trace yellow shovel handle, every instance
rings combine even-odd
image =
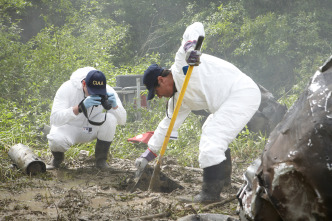
[[[171,133],[179,111],[186,89],[188,85],[189,80],[191,76],[193,69],[194,66],[189,66],[188,70],[187,71],[183,85],[181,90],[172,116],[171,121],[166,134],[160,153],[157,163],[158,164],[164,154],[166,150],[167,145],[169,141]],[[201,46],[202,42],[204,38],[203,36],[200,36],[198,40],[196,45],[195,50],[199,50]]]
[[[185,92],[188,85],[189,80],[194,66],[189,66],[184,82],[178,99],[172,116],[171,121],[166,134],[162,147],[160,153],[160,157],[163,156],[166,150],[167,145],[169,141],[171,133],[173,129],[175,121],[177,117]]]

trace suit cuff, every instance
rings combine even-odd
[[[144,158],[149,162],[153,160],[158,156],[154,153],[148,148],[140,157]]]

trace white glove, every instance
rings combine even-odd
[[[137,158],[135,162],[135,166],[137,169],[137,174],[141,174],[143,170],[144,170],[148,163],[148,160],[146,158],[140,157],[138,158]]]
[[[199,50],[195,50],[191,48],[192,49],[189,49],[186,53],[186,59],[185,59],[188,65],[189,64],[191,66],[198,66],[200,63],[200,57],[202,54]]]
[[[139,170],[144,170],[144,169],[148,163],[148,160],[144,158],[140,157],[136,159],[135,163],[135,167]]]
[[[136,159],[135,164],[136,169],[137,167],[136,176],[141,174],[149,162],[153,160],[158,156],[155,154],[148,148],[140,157]]]

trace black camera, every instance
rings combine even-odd
[[[101,105],[102,105],[104,109],[109,110],[113,107],[112,106],[110,102],[108,100],[108,95],[99,95],[101,98]]]

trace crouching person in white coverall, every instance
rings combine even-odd
[[[108,168],[107,160],[110,146],[115,134],[117,124],[124,125],[126,121],[126,112],[115,90],[107,84],[105,75],[101,72],[91,67],[85,67],[77,70],[71,75],[70,79],[61,85],[56,94],[54,100],[50,119],[51,127],[50,133],[47,136],[51,151],[54,157],[46,169],[51,169],[58,168],[64,159],[64,153],[73,145],[79,143],[86,143],[97,139],[95,149],[96,167],[103,169]]]
[[[211,113],[202,127],[202,132],[199,147],[199,164],[203,171],[203,183],[201,192],[193,198],[193,202],[211,202],[220,200],[220,194],[224,186],[230,184],[232,165],[230,153],[229,144],[245,126],[257,110],[260,104],[261,98],[260,90],[254,81],[232,64],[216,57],[194,50],[198,37],[205,34],[202,23],[196,22],[188,27],[184,33],[182,43],[176,54],[174,63],[169,70],[162,68],[155,64],[151,65],[144,73],[143,82],[149,91],[148,99],[153,99],[156,93],[158,97],[170,97],[168,105],[167,115],[159,124],[153,135],[148,142],[148,148],[140,157],[136,159],[135,164],[138,170],[143,170],[149,161],[155,159],[163,143],[167,130],[169,126],[174,108],[183,84],[188,67],[188,64],[196,66],[193,70],[174,126],[173,131],[177,131],[180,126],[192,110],[207,110]]]

